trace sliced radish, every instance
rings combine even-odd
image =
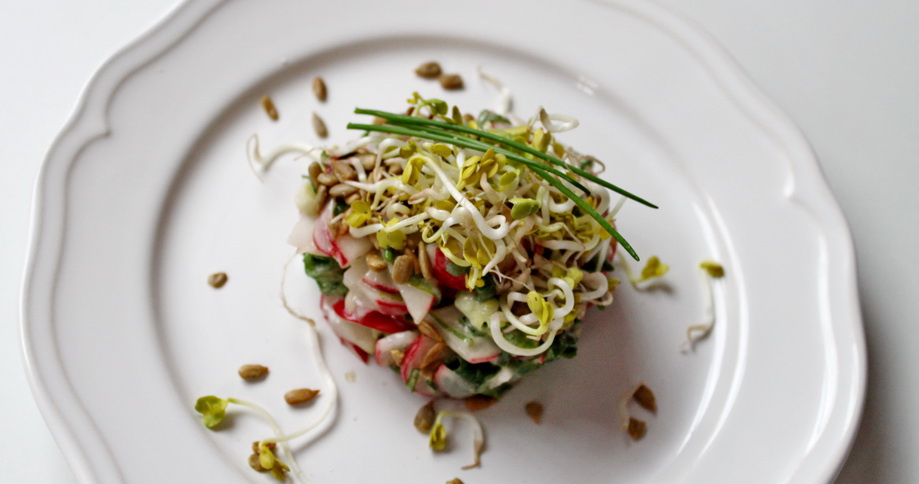
[[[315,229],[316,217],[312,216],[302,216],[294,226],[287,240],[289,244],[297,248],[297,253],[301,253],[305,252],[318,255],[320,254],[313,241],[313,234]]]
[[[376,299],[374,302],[379,312],[385,315],[398,317],[407,315],[409,312],[408,308],[405,302],[401,301],[383,298],[384,299]]]
[[[403,319],[385,315],[376,311],[370,311],[358,320],[346,312],[344,300],[340,299],[332,305],[333,312],[341,319],[354,324],[389,334],[404,331],[411,328],[411,323]],[[368,352],[373,352],[373,345],[371,345]],[[362,345],[361,347],[366,350],[367,348]]]
[[[377,340],[375,347],[375,359],[377,363],[382,366],[390,366],[395,364],[392,358],[392,350],[398,350],[404,353],[406,348],[416,340],[418,336],[418,331],[410,330],[391,334]]]
[[[315,224],[313,235],[313,241],[316,249],[328,256],[336,259],[342,267],[345,267],[347,261],[336,244],[335,245],[329,227],[329,223],[332,217],[333,204],[328,202],[320,214],[319,218]]]
[[[334,239],[333,243],[337,245],[339,250],[346,262],[341,266],[344,267],[350,263],[357,260],[367,254],[372,247],[371,241],[367,237],[356,238],[346,234]]]
[[[369,354],[360,347],[348,341],[343,338],[339,338],[342,344],[347,347],[352,349],[362,361],[366,364],[369,360]]]
[[[445,395],[451,398],[466,398],[476,393],[476,389],[471,383],[449,368],[445,365],[441,365],[435,373],[434,378],[435,383],[439,390]]]
[[[439,282],[446,286],[456,290],[466,290],[466,279],[464,275],[458,276],[449,273],[446,267],[446,264],[448,260],[439,247],[436,251],[434,262],[432,269],[433,274],[438,281]]]
[[[342,299],[337,297],[330,297],[322,296],[320,304],[326,320],[336,335],[368,353],[373,352],[376,339],[376,333],[369,327],[349,321],[340,317],[334,309],[335,306],[344,306]]]
[[[352,261],[358,260],[371,249],[372,244],[368,238],[357,239],[348,235],[343,235],[337,238],[333,237],[330,231],[329,224],[333,217],[334,203],[327,203],[316,222],[313,232],[313,241],[317,250],[335,259],[343,269],[348,267]]]
[[[501,351],[489,336],[475,336],[459,321],[463,314],[452,305],[429,312],[427,319],[441,335],[448,347],[469,363],[479,363],[496,361]]]
[[[400,292],[387,270],[379,272],[370,270],[365,273],[362,279],[363,282],[372,288],[376,290],[393,294],[399,294]]]
[[[420,365],[424,358],[430,350],[437,342],[423,335],[419,335],[411,345],[406,349],[400,369],[400,372],[403,382],[408,383],[414,370],[420,370]],[[423,381],[420,374],[413,387],[408,390],[427,396],[434,396],[436,392]]]
[[[404,302],[407,313],[411,315],[413,321],[418,322],[422,321],[434,305],[436,301],[436,297],[432,294],[416,287],[411,284],[396,284]]]

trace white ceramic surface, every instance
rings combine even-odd
[[[669,292],[638,294],[624,287],[614,308],[590,317],[579,357],[542,370],[481,416],[490,436],[482,470],[459,472],[470,455],[462,444],[446,455],[432,456],[409,423],[421,400],[406,393],[385,369],[364,367],[329,337],[324,350],[343,389],[341,412],[329,433],[297,453],[315,482],[365,481],[389,468],[404,482],[427,482],[456,475],[482,482],[563,481],[574,465],[585,482],[680,480],[699,483],[715,475],[727,480],[808,482],[831,479],[844,457],[860,414],[865,369],[851,246],[844,221],[824,185],[808,147],[790,123],[746,81],[718,49],[696,31],[651,4],[578,2],[576,16],[562,10],[510,27],[479,19],[461,31],[442,28],[437,20],[469,15],[469,3],[407,18],[395,6],[364,5],[367,15],[351,19],[347,30],[331,22],[303,26],[304,18],[338,18],[343,6],[200,1],[186,4],[153,32],[108,63],[90,86],[79,113],[52,149],[42,173],[26,297],[24,334],[36,398],[79,478],[107,482],[223,481],[260,478],[245,468],[246,443],[260,436],[260,424],[242,415],[226,432],[210,433],[199,426],[189,406],[199,394],[218,393],[264,401],[289,428],[309,417],[312,411],[289,411],[276,397],[287,387],[319,382],[304,351],[303,329],[278,306],[277,285],[288,251],[283,239],[296,216],[290,197],[303,166],[287,159],[259,185],[245,166],[245,141],[256,132],[265,146],[286,141],[316,142],[308,130],[310,110],[323,114],[337,142],[350,136],[342,128],[355,104],[396,108],[411,90],[440,95],[437,86],[413,78],[411,68],[431,57],[467,77],[467,90],[443,97],[473,108],[493,105],[496,93],[474,77],[479,64],[513,87],[516,112],[527,115],[539,104],[580,117],[583,125],[564,140],[607,161],[617,181],[662,205],[658,212],[628,205],[619,225],[642,254],[659,254],[673,266]],[[719,320],[713,336],[688,355],[678,351],[686,327],[702,315],[695,264],[704,257],[723,260],[730,274],[717,291]],[[631,444],[616,427],[615,405],[619,394],[641,379],[656,391],[661,408],[643,441]],[[242,385],[232,370],[249,359],[267,363],[274,371],[263,386]],[[304,311],[313,312],[315,294],[307,281],[294,279],[288,288]],[[537,428],[522,415],[522,404],[532,398],[547,405],[546,422]],[[330,85],[330,102],[320,105],[309,96],[309,78],[321,73]],[[282,120],[272,124],[258,108],[258,98],[267,92],[276,100]],[[521,1],[487,6],[497,20],[525,11]],[[232,282],[219,292],[203,282],[215,270],[228,271]],[[526,34],[549,25],[569,34],[564,41]],[[161,465],[191,456],[199,464],[190,468]],[[356,371],[356,383],[344,383],[345,371]]]

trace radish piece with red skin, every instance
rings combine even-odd
[[[388,335],[377,340],[375,347],[375,361],[381,366],[389,366],[396,363],[392,359],[392,355],[391,351],[395,349],[400,351],[405,352],[407,347],[413,343],[417,339],[418,335],[417,331],[410,330]]]
[[[438,248],[435,253],[435,259],[432,268],[433,275],[439,283],[456,290],[466,290],[466,279],[465,275],[456,276],[450,273],[446,267],[448,260],[441,250]]]
[[[371,311],[359,319],[353,319],[345,310],[344,300],[340,299],[331,306],[336,315],[346,321],[389,334],[404,331],[412,328],[411,323],[403,319],[385,315],[377,311]]]
[[[379,272],[368,270],[366,274],[363,276],[362,281],[370,287],[376,290],[392,294],[399,294],[400,292],[396,284],[386,270]]]
[[[326,321],[337,336],[355,345],[368,353],[373,351],[376,338],[374,330],[364,325],[357,324],[345,318],[341,318],[334,309],[335,306],[344,306],[343,300],[339,297],[322,296],[320,300],[320,307],[324,314]]]
[[[400,374],[404,383],[408,383],[411,377],[413,370],[420,370],[420,365],[426,355],[438,342],[421,334],[406,350],[400,369]],[[435,391],[426,384],[419,375],[415,383],[414,387],[408,390],[427,396],[435,396]]]
[[[426,316],[436,302],[436,297],[432,294],[416,287],[410,284],[396,284],[406,307],[406,312],[411,315],[413,321],[422,321]]]

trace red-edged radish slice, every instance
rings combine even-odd
[[[392,350],[398,350],[404,353],[407,347],[417,339],[418,335],[417,331],[410,330],[391,334],[377,340],[375,347],[375,359],[377,363],[382,366],[390,366],[395,364],[392,358]]]
[[[320,304],[326,320],[335,334],[339,337],[353,344],[367,353],[373,352],[376,339],[376,335],[372,329],[364,325],[357,324],[346,319],[341,318],[334,309],[335,306],[344,306],[343,299],[336,297],[332,297],[322,296]]]
[[[466,290],[466,279],[465,275],[456,276],[449,273],[446,267],[446,264],[448,260],[441,250],[439,248],[436,250],[434,262],[432,269],[433,274],[437,281],[446,286],[456,290]]]

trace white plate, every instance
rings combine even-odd
[[[342,389],[341,407],[334,424],[315,442],[296,451],[312,482],[442,482],[458,476],[469,482],[810,482],[831,480],[845,457],[860,416],[865,378],[865,354],[856,296],[852,247],[846,225],[801,134],[752,85],[710,40],[666,11],[645,1],[580,2],[430,2],[257,2],[202,0],[185,4],[153,31],[111,60],[90,83],[78,112],[52,148],[38,183],[30,262],[23,303],[24,345],[34,392],[47,421],[79,478],[85,482],[266,482],[247,468],[248,443],[268,434],[263,424],[244,412],[235,412],[231,427],[216,433],[203,429],[191,407],[198,395],[215,394],[261,401],[289,430],[311,419],[320,408],[289,410],[279,396],[290,387],[322,386],[307,349],[303,324],[287,315],[278,299],[279,277],[290,252],[284,240],[296,217],[291,196],[305,165],[285,159],[260,184],[246,167],[245,140],[257,132],[265,148],[289,141],[317,142],[309,126],[311,110],[323,115],[336,142],[355,136],[343,129],[354,105],[398,109],[413,90],[476,110],[494,105],[497,93],[475,76],[480,65],[513,88],[516,113],[528,116],[540,104],[583,121],[563,140],[606,161],[614,180],[661,205],[660,211],[627,204],[618,225],[642,255],[658,254],[672,266],[668,290],[641,294],[624,286],[613,307],[588,318],[578,359],[548,365],[480,415],[489,435],[481,469],[460,471],[472,454],[464,427],[456,429],[452,451],[433,456],[410,422],[423,399],[407,393],[389,370],[361,364],[322,329],[328,361]],[[703,317],[697,263],[709,257],[724,262],[729,276],[717,286],[716,329],[692,354],[679,351],[687,327]],[[636,411],[650,426],[646,438],[632,443],[619,428],[616,405],[621,393],[641,379],[656,392],[660,409],[656,416]],[[431,58],[466,77],[466,90],[450,94],[412,74],[414,66]],[[295,304],[318,319],[312,282],[295,275],[287,288]],[[267,364],[273,372],[263,384],[245,385],[234,372],[245,361]],[[532,399],[543,403],[547,411],[540,427],[527,420],[522,405]],[[325,77],[330,101],[321,105],[309,93],[313,75]],[[281,114],[280,122],[270,122],[258,106],[262,94],[271,94]],[[206,276],[215,271],[227,271],[231,281],[218,292],[205,285]]]

